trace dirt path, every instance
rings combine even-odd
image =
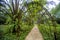
[[[35,25],[31,31],[27,36],[25,40],[43,40],[42,34],[40,33],[38,28],[36,24]]]

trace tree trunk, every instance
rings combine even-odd
[[[20,34],[21,26],[20,24],[22,16],[21,13],[22,15],[21,10],[18,14],[17,18],[18,20],[17,27],[17,31],[16,29],[17,33],[17,38]]]
[[[58,40],[57,39],[56,32],[57,34],[56,28],[57,24],[56,26],[56,21],[54,17],[55,16],[51,17],[52,19],[52,23],[54,27],[54,40]]]

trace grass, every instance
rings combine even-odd
[[[47,25],[42,24],[38,27],[44,38],[44,40],[54,40],[53,35],[52,28],[51,30],[52,26],[49,26]]]
[[[14,26],[12,25],[0,25],[0,30],[2,33],[3,37],[0,38],[0,40],[17,40],[18,36],[17,38],[16,35],[9,33],[9,29],[10,29]],[[22,25],[21,29],[23,29],[23,31],[19,31],[22,33],[19,34],[21,34],[19,38],[19,40],[25,40],[25,38],[32,28],[33,26],[26,25]]]
[[[0,25],[0,31],[1,31],[0,33],[2,33],[2,36],[1,37],[0,40],[17,40],[18,37],[16,37],[16,35],[13,35],[13,34],[9,33],[9,29],[13,27],[13,25]],[[41,32],[45,40],[54,40],[54,34],[53,34],[53,26],[43,25],[43,24],[39,25],[38,27],[41,33]],[[33,28],[33,26],[29,26],[29,25],[23,25],[21,27],[23,29],[23,31],[21,31],[21,34],[19,38],[20,40],[25,40],[26,37],[28,33],[30,32],[30,31]],[[57,40],[60,40],[60,25],[57,25],[56,29],[57,28]],[[0,35],[1,35],[1,34]]]
[[[54,40],[54,27],[52,26],[41,24],[42,25],[38,25],[40,26],[38,27],[44,38],[44,40]],[[56,32],[57,38],[57,40],[60,40],[60,25],[57,25],[56,29],[57,33]]]

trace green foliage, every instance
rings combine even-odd
[[[54,34],[53,33],[55,30],[54,30],[56,28],[56,26],[54,27],[50,25],[53,25],[53,24],[56,25],[55,23],[54,17],[52,17],[52,16],[44,6],[46,2],[46,0],[34,0],[32,2],[26,3],[23,4],[23,7],[25,7],[27,9],[24,11],[24,9],[21,9],[19,8],[20,5],[19,5],[19,0],[18,1],[16,0],[13,2],[13,0],[11,0],[11,2],[9,1],[9,3],[6,3],[5,1],[0,1],[3,2],[4,4],[0,3],[0,14],[2,12],[4,14],[4,17],[7,17],[6,22],[7,25],[0,25],[0,27],[1,29],[0,30],[1,33],[0,35],[1,35],[1,40],[17,40],[20,39],[20,40],[25,40],[26,35],[29,33],[31,29],[32,29],[35,22],[37,22],[38,20],[39,24],[37,23],[39,25],[39,29],[41,32],[45,40],[54,40]],[[18,34],[18,33],[15,33],[13,34],[12,32],[14,29],[17,30],[17,32],[19,31],[20,32],[19,34],[21,35],[18,38],[17,35],[14,35],[14,34]],[[59,29],[57,28],[57,37],[58,37],[58,40],[59,40],[59,38],[60,36],[59,36],[60,31],[59,30],[60,28]],[[16,29],[19,28],[20,30]],[[8,8],[6,8],[8,6]],[[15,2],[15,4],[14,3]],[[11,3],[9,4],[9,3]],[[3,7],[3,8],[2,8]],[[3,18],[2,18],[3,19]],[[39,21],[40,21],[40,22]],[[20,28],[19,27],[20,27]],[[45,33],[44,33],[45,32]]]
[[[38,2],[43,5],[45,5],[47,0],[33,0],[34,2]]]
[[[42,4],[38,1],[33,1],[29,3],[26,3],[24,4],[26,7],[27,8],[26,13],[27,15],[26,16],[35,22],[37,22],[39,17],[39,19],[42,18],[42,15],[46,15],[44,14],[43,13],[43,9],[46,13],[47,11],[45,9],[43,4]],[[44,2],[45,2],[45,1],[44,0]]]
[[[14,26],[12,25],[0,25],[0,33],[2,33],[0,36],[1,36],[1,40],[15,40],[20,39],[21,40],[25,40],[26,37],[33,27],[33,26],[26,25],[22,25],[22,29],[20,37],[15,37],[17,36],[11,33],[9,33],[9,29],[10,29]],[[54,27],[52,26],[47,25],[49,24],[40,24],[38,27],[43,36],[44,39],[47,40],[54,40],[54,33],[53,35],[54,30],[53,32]],[[57,36],[57,40],[60,40],[59,36],[60,38],[60,25],[57,25],[56,29],[57,27],[57,35],[56,33]]]
[[[53,14],[57,14],[60,10],[60,4],[59,4],[55,7],[57,8],[53,8],[52,11]]]
[[[38,27],[44,38],[44,40],[54,40],[54,28],[51,24],[50,26],[47,24],[40,24],[39,27]],[[59,36],[60,38],[60,26],[59,28],[60,25],[57,25],[56,30],[57,28],[56,36],[57,34],[57,40],[60,40]]]
[[[56,17],[56,21],[59,25],[60,23],[60,2],[56,7],[52,9],[51,13]]]
[[[17,40],[17,39],[21,40],[25,40],[25,38],[30,31],[33,27],[33,24],[32,26],[28,25],[21,24],[23,25],[21,25],[22,27],[21,26],[22,29],[20,33],[20,36],[18,37],[10,32],[8,31],[12,31],[13,25],[0,25],[0,34],[2,31],[1,38],[0,36],[1,40]]]

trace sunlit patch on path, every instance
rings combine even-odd
[[[27,36],[25,40],[43,40],[42,34],[40,33],[38,28],[37,25],[34,25],[33,29],[31,31]]]

